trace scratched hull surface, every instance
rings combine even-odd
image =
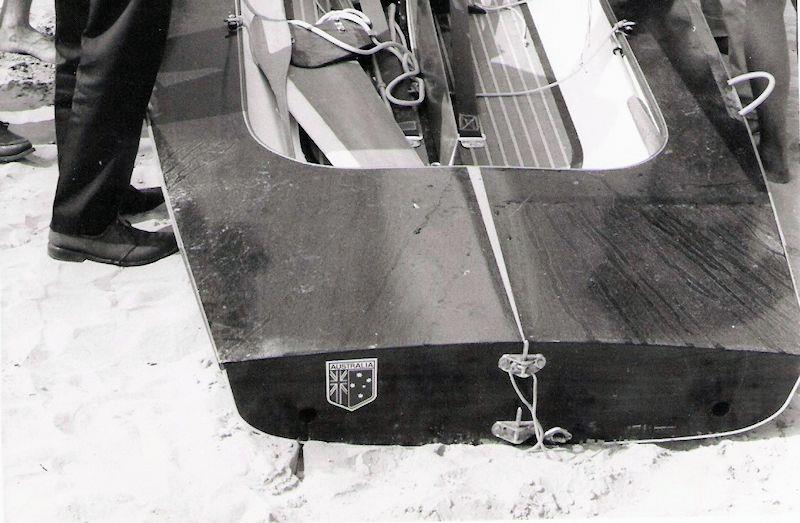
[[[229,9],[227,2],[176,2],[168,52],[157,86],[153,128],[183,248],[221,363],[226,367],[239,411],[252,425],[275,435],[336,441],[415,444],[436,441],[485,441],[492,421],[510,418],[518,403],[505,374],[496,368],[499,355],[521,351],[521,341],[466,168],[344,170],[297,163],[269,152],[252,139],[242,114],[238,42],[219,22]],[[665,151],[641,166],[606,172],[481,169],[525,335],[549,360],[540,377],[539,409],[543,423],[568,428],[577,440],[674,438],[742,430],[780,410],[800,374],[799,310],[780,236],[746,126],[728,118],[683,4],[677,1],[670,14],[658,13],[645,2],[639,12],[615,13],[641,23],[630,43],[664,115],[670,136]],[[378,358],[378,398],[352,413],[330,404],[326,398],[326,360]]]

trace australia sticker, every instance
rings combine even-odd
[[[327,401],[333,405],[349,411],[354,411],[375,400],[377,396],[377,359],[372,357],[367,359],[339,360],[326,362],[326,369]]]

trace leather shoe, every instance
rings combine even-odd
[[[177,252],[178,248],[174,234],[170,231],[149,232],[135,228],[128,222],[118,217],[103,233],[95,236],[62,234],[51,230],[49,234],[48,255],[52,258],[63,261],[80,262],[87,260],[121,266],[137,266],[151,263]]]
[[[138,189],[129,185],[125,191],[121,199],[119,213],[125,215],[131,215],[144,213],[154,209],[164,203],[164,197],[160,187]]]
[[[0,163],[5,163],[15,161],[21,159],[34,151],[34,149],[30,141],[8,130],[8,123],[0,121]]]

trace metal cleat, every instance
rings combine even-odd
[[[486,139],[485,135],[478,137],[459,137],[458,140],[461,146],[467,149],[484,148],[486,145]]]
[[[415,148],[417,148],[421,146],[423,142],[423,137],[418,135],[412,136],[406,135],[405,137],[410,147]]]
[[[244,21],[242,17],[235,14],[231,13],[223,20],[228,30],[228,32],[232,34],[236,32],[244,25]]]
[[[541,354],[504,354],[500,359],[497,366],[502,370],[518,377],[525,378],[529,377],[545,367],[546,363],[545,357]]]
[[[528,354],[528,343],[525,341],[522,354],[503,354],[498,363],[498,367],[507,373],[520,401],[529,409],[532,419],[528,421],[522,421],[522,409],[518,407],[515,421],[496,421],[491,428],[491,434],[514,445],[518,445],[533,437],[537,438],[533,448],[537,450],[543,450],[547,448],[544,443],[562,444],[571,440],[572,434],[563,428],[555,427],[545,432],[536,416],[537,396],[537,372],[546,366],[546,358],[541,354]],[[516,378],[532,378],[532,397],[530,401],[526,400],[517,384]]]
[[[522,409],[518,408],[515,421],[496,421],[492,426],[491,431],[493,435],[514,445],[518,445],[526,441],[535,435],[536,428],[536,422],[532,421],[521,421]]]

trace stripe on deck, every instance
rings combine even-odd
[[[522,96],[477,99],[483,131],[486,136],[487,146],[481,149],[461,150],[471,164],[542,168],[568,168],[574,152],[551,89]],[[509,10],[470,16],[470,50],[476,73],[476,89],[485,92],[519,91],[536,88],[549,83],[543,65],[533,45],[524,46],[525,24],[522,18]]]

